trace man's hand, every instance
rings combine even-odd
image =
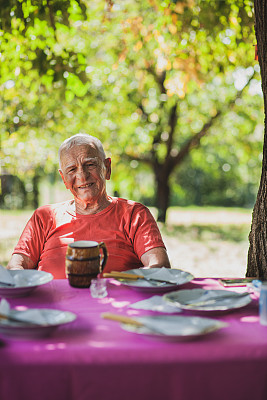
[[[160,268],[162,267],[171,268],[167,253],[165,248],[163,247],[158,247],[150,250],[144,253],[141,257],[141,262],[143,263],[144,267],[151,268]]]
[[[36,268],[32,260],[27,256],[23,254],[13,254],[7,266],[7,269],[12,270],[32,269]]]

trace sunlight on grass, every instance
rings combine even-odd
[[[206,206],[197,206],[193,205],[191,206],[179,207],[173,206],[168,209],[168,213],[177,212],[177,211],[188,212],[193,211],[204,212],[209,211],[214,212],[218,212],[237,213],[241,214],[250,215],[250,217],[252,213],[252,209],[248,208],[230,207],[226,207]]]
[[[189,226],[179,225],[172,225],[162,226],[161,229],[162,233],[169,237],[175,236],[179,236],[179,239],[183,241],[194,240],[206,242],[204,241],[209,240],[220,240],[236,242],[241,242],[247,240],[249,232],[249,225],[245,224],[237,225],[198,225],[194,224]]]
[[[14,248],[28,220],[32,214],[33,210],[0,210],[0,227],[1,225],[0,234],[0,264],[6,266],[10,258]]]

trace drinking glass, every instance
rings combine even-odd
[[[107,296],[108,295],[107,288],[107,280],[104,278],[97,278],[91,280],[90,291],[92,297],[95,298],[102,298]]]

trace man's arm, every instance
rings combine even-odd
[[[35,267],[35,266],[32,260],[27,256],[23,254],[13,254],[7,266],[7,269],[13,270],[30,269],[34,269]]]
[[[158,268],[162,267],[171,268],[168,256],[165,248],[163,247],[156,247],[144,253],[141,257],[141,262],[143,263],[144,267],[151,268]]]

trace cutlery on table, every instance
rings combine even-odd
[[[10,287],[14,287],[17,285],[14,283],[10,283],[4,282],[0,280],[0,285],[3,286]]]
[[[218,301],[228,299],[237,299],[245,297],[249,295],[248,291],[243,293],[237,294],[236,295],[230,294],[226,294],[222,296],[218,296],[209,298],[207,298],[207,300],[202,299],[204,300],[194,302],[190,301],[182,303],[180,303],[178,304],[189,306],[187,307],[192,307],[206,305],[210,305],[215,303]],[[200,297],[203,297],[203,299],[205,295],[204,295]]]
[[[161,329],[156,327],[155,324],[156,323],[145,321],[147,322],[143,323],[131,317],[129,317],[117,314],[110,313],[106,312],[107,313],[102,313],[101,316],[102,318],[111,320],[127,324],[133,325],[137,327],[144,327],[148,328],[158,334],[165,334]]]
[[[151,278],[147,276],[140,275],[128,273],[126,273],[118,271],[111,271],[111,273],[103,273],[103,277],[108,278],[115,278],[120,279],[135,280],[142,279],[153,282],[153,281],[163,283],[167,283],[176,284],[176,282],[168,280],[160,279],[152,277]]]
[[[102,313],[101,316],[102,318],[111,320],[120,322],[122,323],[129,324],[140,327],[145,325],[139,321],[135,320],[134,318],[121,315],[117,314],[110,313],[106,312],[107,313]]]

